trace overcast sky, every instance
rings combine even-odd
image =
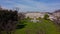
[[[60,9],[60,0],[0,0],[0,5],[5,8],[8,9],[14,9],[12,8],[17,7],[21,10],[19,11],[34,11],[47,12],[52,12],[52,11]]]

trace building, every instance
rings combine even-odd
[[[27,18],[27,17],[35,19],[40,17],[43,18],[46,13],[47,15],[48,13],[49,17],[50,20],[57,19],[56,16],[60,16],[60,12],[55,12],[51,13],[47,12],[25,12],[27,13],[23,13],[25,14],[25,18]]]
[[[42,12],[30,12],[32,13],[26,13],[25,15],[27,19],[27,17],[34,18],[39,18],[39,17],[43,18],[46,13]]]
[[[53,15],[56,16],[60,17],[60,9],[59,11],[53,12]]]

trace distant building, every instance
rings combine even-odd
[[[26,13],[25,15],[27,19],[27,17],[34,18],[39,18],[39,17],[43,18],[46,13],[40,12],[33,12],[31,13]]]
[[[43,18],[45,14],[48,14],[49,15],[49,19],[53,21],[53,19],[57,19],[56,16],[59,16],[60,18],[60,12],[55,12],[51,13],[47,12],[25,12],[27,13],[23,13],[25,14],[25,18],[29,17],[30,18],[34,18],[32,19],[36,18],[35,19],[40,17]]]
[[[49,19],[53,21],[53,19],[58,19],[53,15],[49,14]]]
[[[60,17],[60,11],[56,12],[54,12],[53,15],[56,16]]]

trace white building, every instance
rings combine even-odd
[[[56,14],[57,16],[58,14],[55,13],[54,14],[53,13],[51,14],[50,14],[46,12],[30,12],[25,14],[26,18],[29,17],[30,18],[34,18],[32,19],[36,18],[40,18],[39,17],[43,18],[45,14],[48,14],[49,16],[50,21],[51,20],[56,19],[56,17],[55,14]],[[59,14],[60,15],[60,12]]]
[[[32,13],[26,13],[25,15],[27,19],[27,17],[34,18],[39,18],[39,17],[43,18],[46,13],[41,12],[37,13],[36,12]]]
[[[49,19],[53,21],[53,19],[58,19],[53,15],[49,15]]]

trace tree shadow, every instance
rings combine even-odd
[[[25,28],[26,24],[19,24],[21,25],[17,25],[16,29],[20,29]]]

